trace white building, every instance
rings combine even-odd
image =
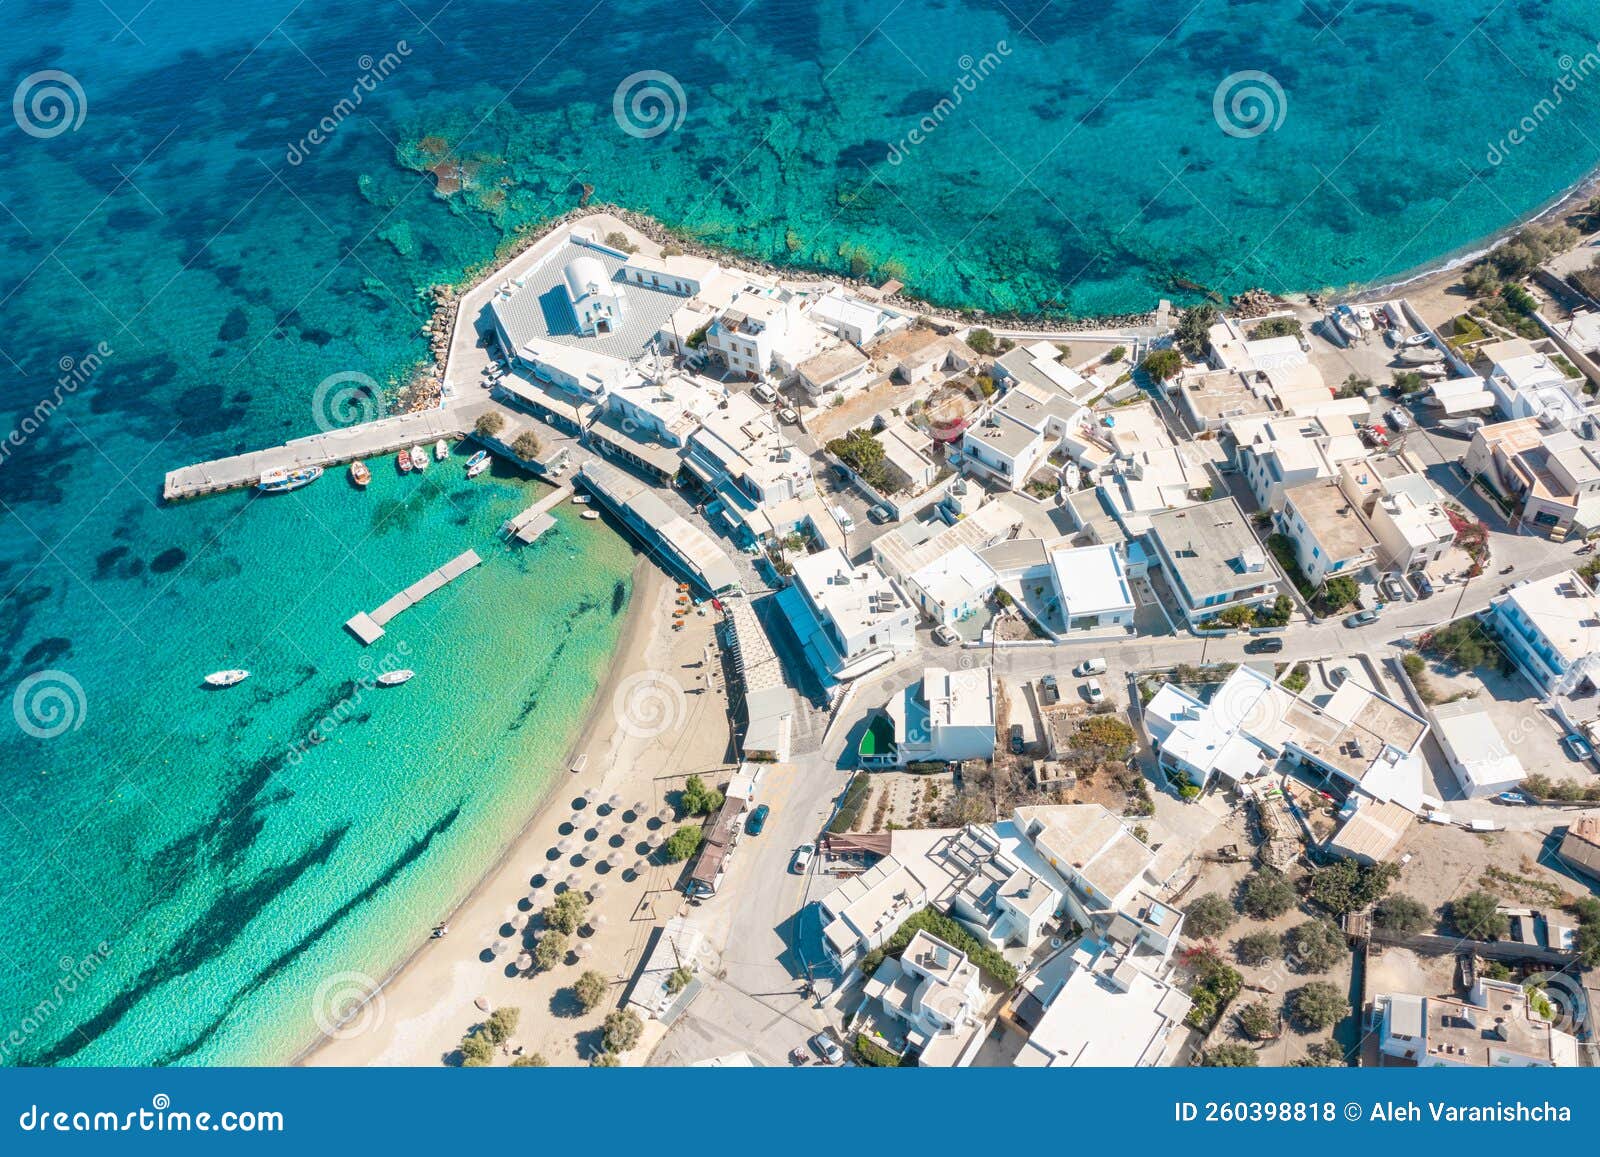
[[[885,958],[865,985],[864,998],[901,1026],[908,1047],[916,1050],[919,1067],[959,1067],[968,1063],[984,1041],[983,1025],[978,1014],[981,1002],[979,969],[966,954],[926,931],[917,930],[898,958]]]
[[[701,417],[699,427],[688,437],[684,469],[719,495],[719,501],[708,505],[708,516],[724,518],[733,529],[754,540],[787,534],[803,515],[794,500],[809,498],[817,492],[809,458],[783,433],[776,418],[747,395],[735,392]],[[787,517],[778,517],[781,510],[790,512]]]
[[[579,332],[595,336],[612,333],[621,322],[627,307],[627,299],[624,289],[614,281],[606,267],[594,256],[584,255],[575,258],[566,265],[563,274],[563,282],[567,301],[575,319]]]
[[[1568,376],[1554,359],[1556,347],[1548,340],[1537,343],[1517,338],[1484,346],[1478,351],[1492,366],[1487,382],[1498,408],[1509,419],[1529,417],[1545,419],[1554,427],[1570,426],[1582,419],[1587,408],[1583,395],[1584,378]]]
[[[982,611],[999,582],[996,570],[971,546],[959,545],[933,559],[903,580],[910,596],[922,613],[937,625],[952,625]]]
[[[1488,616],[1507,652],[1538,689],[1548,695],[1565,695],[1589,685],[1600,685],[1600,599],[1573,570],[1542,579],[1518,583],[1507,593],[1491,600]]]
[[[895,583],[873,563],[853,565],[840,549],[830,549],[795,560],[793,584],[777,596],[814,667],[825,682],[850,680],[891,661],[896,655],[914,650],[917,612]]]
[[[892,330],[903,327],[909,319],[903,315],[850,295],[836,286],[812,302],[805,315],[817,326],[858,347],[868,345]]]
[[[1053,451],[1061,446],[1068,433],[1080,425],[1087,410],[1066,391],[1058,387],[1020,383],[1012,387],[987,415],[962,432],[961,460],[976,471],[1014,490],[1022,488]]]
[[[1115,543],[1049,551],[1051,574],[1066,630],[1091,629],[1115,625],[1129,626],[1133,624],[1136,607],[1121,547]]]
[[[1380,1052],[1386,1057],[1424,1067],[1477,1067],[1481,1068],[1568,1067],[1580,1065],[1577,1039],[1546,1021],[1533,1007],[1533,997],[1518,983],[1479,976],[1465,1001],[1406,993],[1379,993],[1374,997],[1372,1015],[1378,1034]]]
[[[996,695],[993,668],[980,667],[951,670],[940,667],[927,667],[920,681],[914,682],[890,699],[884,711],[893,729],[893,750],[875,756],[871,762],[885,766],[903,766],[913,763],[993,759],[996,742]]]
[[[978,355],[958,339],[940,334],[930,328],[910,327],[887,334],[871,344],[867,350],[880,373],[904,384],[916,385],[931,381],[939,374],[969,369],[977,362]]]
[[[834,342],[800,362],[796,368],[798,383],[814,403],[825,403],[837,396],[848,396],[865,388],[875,380],[871,362],[854,346],[840,342]]]
[[[1340,469],[1339,486],[1376,540],[1375,559],[1380,566],[1405,571],[1422,570],[1443,558],[1455,542],[1456,530],[1441,497],[1418,463],[1405,454],[1368,461],[1346,462]]]
[[[1277,415],[1270,418],[1229,422],[1229,429],[1236,441],[1235,461],[1262,510],[1280,508],[1284,489],[1335,476],[1341,463],[1365,459],[1368,453],[1348,416],[1324,415],[1305,418]]]
[[[771,373],[784,378],[795,372],[797,366],[817,349],[821,340],[820,331],[802,315],[799,298],[782,288],[751,282],[737,292],[706,332],[705,344],[712,356],[733,370],[751,379],[759,379]]]
[[[609,389],[606,396],[606,405],[633,437],[651,439],[670,447],[685,447],[689,437],[729,394],[723,384],[707,379],[668,371],[657,378],[637,373],[628,373]]]
[[[1194,624],[1233,606],[1258,606],[1274,600],[1278,594],[1277,577],[1238,504],[1230,497],[1151,515],[1148,539],[1153,550],[1152,562],[1159,566],[1185,617]]]
[[[1216,776],[1234,785],[1268,772],[1282,753],[1289,734],[1286,718],[1295,697],[1265,673],[1246,664],[1236,668],[1206,704],[1172,683],[1164,683],[1144,709],[1145,724],[1163,769],[1186,776],[1195,786],[1206,787]]]
[[[1526,776],[1526,770],[1507,744],[1485,708],[1471,700],[1457,700],[1430,709],[1433,732],[1455,775],[1464,795],[1471,799],[1491,796],[1517,788]]]
[[[1335,479],[1324,479],[1299,485],[1283,491],[1283,506],[1277,517],[1278,527],[1293,543],[1301,572],[1313,587],[1318,587],[1329,578],[1345,576],[1354,577],[1373,565],[1377,557],[1378,539]]]

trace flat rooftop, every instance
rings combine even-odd
[[[1230,497],[1149,515],[1151,533],[1156,537],[1192,599],[1197,600],[1250,587],[1275,583],[1278,577],[1266,562],[1265,552],[1236,501]],[[1258,561],[1259,569],[1248,569]]]
[[[1377,539],[1357,513],[1336,480],[1322,479],[1287,489],[1284,493],[1286,502],[1292,503],[1316,543],[1330,561],[1351,559],[1377,547]]]

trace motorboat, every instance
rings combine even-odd
[[[1439,428],[1462,437],[1469,438],[1485,425],[1485,418],[1473,416],[1441,420],[1437,424]]]
[[[591,501],[591,496],[586,494],[576,493],[571,497],[571,503],[579,505],[588,505]]]
[[[1425,333],[1418,333],[1406,338],[1404,344],[1408,346],[1419,346],[1428,345],[1432,340],[1432,335]]]
[[[1416,372],[1422,377],[1437,379],[1447,377],[1449,373],[1448,368],[1442,364],[1435,363],[1419,367]]]
[[[413,446],[409,452],[412,468],[420,472],[428,470],[429,460],[426,451],[420,446]]]
[[[350,464],[348,474],[351,481],[359,488],[365,488],[371,481],[371,472],[364,462],[357,460]]]
[[[1398,360],[1403,364],[1411,366],[1420,366],[1440,363],[1445,360],[1445,355],[1440,350],[1427,346],[1413,346],[1402,350],[1398,356]]]
[[[592,508],[587,509],[582,512],[581,518],[585,520],[595,520],[600,518],[600,513]]]
[[[469,460],[466,466],[466,476],[473,479],[488,469],[492,463],[486,451],[478,451]]]
[[[229,669],[211,673],[204,677],[204,683],[208,686],[215,688],[221,688],[233,686],[245,680],[250,676],[250,671],[243,669]]]
[[[1364,332],[1374,331],[1376,323],[1370,309],[1364,306],[1357,306],[1354,310],[1354,314],[1360,329]]]
[[[410,472],[412,468],[412,463],[410,455],[407,450],[400,450],[396,456],[396,464],[398,469],[401,474],[406,474]]]
[[[449,444],[445,439],[441,438],[436,441],[434,448],[434,456],[437,461],[444,461],[448,459],[450,452]]]
[[[1352,342],[1361,341],[1362,335],[1360,326],[1355,314],[1348,305],[1340,305],[1334,309],[1331,315],[1332,322],[1343,337]]]
[[[376,683],[381,686],[398,686],[410,680],[415,675],[415,671],[411,669],[401,669],[385,672],[376,677]]]
[[[258,483],[258,489],[265,493],[282,493],[294,490],[309,484],[321,476],[323,472],[323,467],[313,466],[295,470],[275,469],[262,474]]]

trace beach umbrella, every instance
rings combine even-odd
[[[507,951],[509,946],[506,941],[497,938],[490,946],[492,953],[497,956],[502,955]]]
[[[514,922],[518,917],[522,915],[519,904],[514,903],[506,909],[505,922],[510,923]]]
[[[487,1012],[490,1007],[490,1003],[487,997],[479,995],[474,1002],[475,1006],[481,1011]]]
[[[590,922],[591,927],[596,930],[604,927],[608,922],[608,917],[603,913],[599,913],[594,916]]]
[[[516,930],[521,930],[527,925],[528,917],[524,914],[519,912],[508,921],[509,926]]]
[[[610,867],[615,868],[621,864],[623,858],[620,851],[612,851],[606,858],[606,862]]]
[[[588,861],[594,859],[595,849],[594,844],[586,844],[579,854],[583,860]]]
[[[519,971],[528,971],[533,967],[534,961],[532,955],[526,952],[522,952],[517,958],[516,965]]]
[[[591,787],[585,791],[583,797],[587,802],[592,803],[597,799],[599,794],[597,789]]]
[[[660,847],[664,841],[660,833],[652,833],[646,841],[652,849]]]
[[[556,846],[558,852],[563,855],[569,854],[573,850],[574,842],[571,838],[563,838]]]
[[[647,861],[641,857],[632,865],[632,870],[636,876],[641,876],[647,869]]]
[[[540,907],[542,903],[542,895],[539,889],[534,889],[527,894],[525,900],[531,909],[536,909]]]
[[[576,955],[581,959],[586,959],[593,953],[593,945],[586,941],[577,946]]]
[[[632,812],[636,815],[643,815],[648,804],[643,800],[638,800],[632,807]]]
[[[605,894],[606,886],[603,881],[597,881],[589,888],[589,895],[593,898],[597,898]]]
[[[607,801],[608,807],[613,810],[620,808],[623,802],[623,798],[618,794],[613,794]]]
[[[582,880],[582,876],[575,871],[567,876],[565,882],[569,889],[576,889]]]

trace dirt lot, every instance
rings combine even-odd
[[[1543,865],[1550,861],[1552,838],[1537,832],[1508,831],[1476,834],[1446,825],[1418,824],[1407,845],[1409,857],[1392,891],[1408,894],[1439,913],[1448,902],[1458,896],[1482,888],[1500,897],[1503,902],[1533,906],[1555,904],[1582,891],[1571,879]]]
[[[1592,762],[1575,760],[1561,744],[1561,729],[1552,714],[1547,710],[1520,673],[1506,675],[1493,668],[1461,671],[1429,662],[1426,676],[1440,702],[1461,694],[1469,695],[1487,710],[1502,738],[1528,771],[1541,773],[1552,779],[1590,786],[1600,781]]]

